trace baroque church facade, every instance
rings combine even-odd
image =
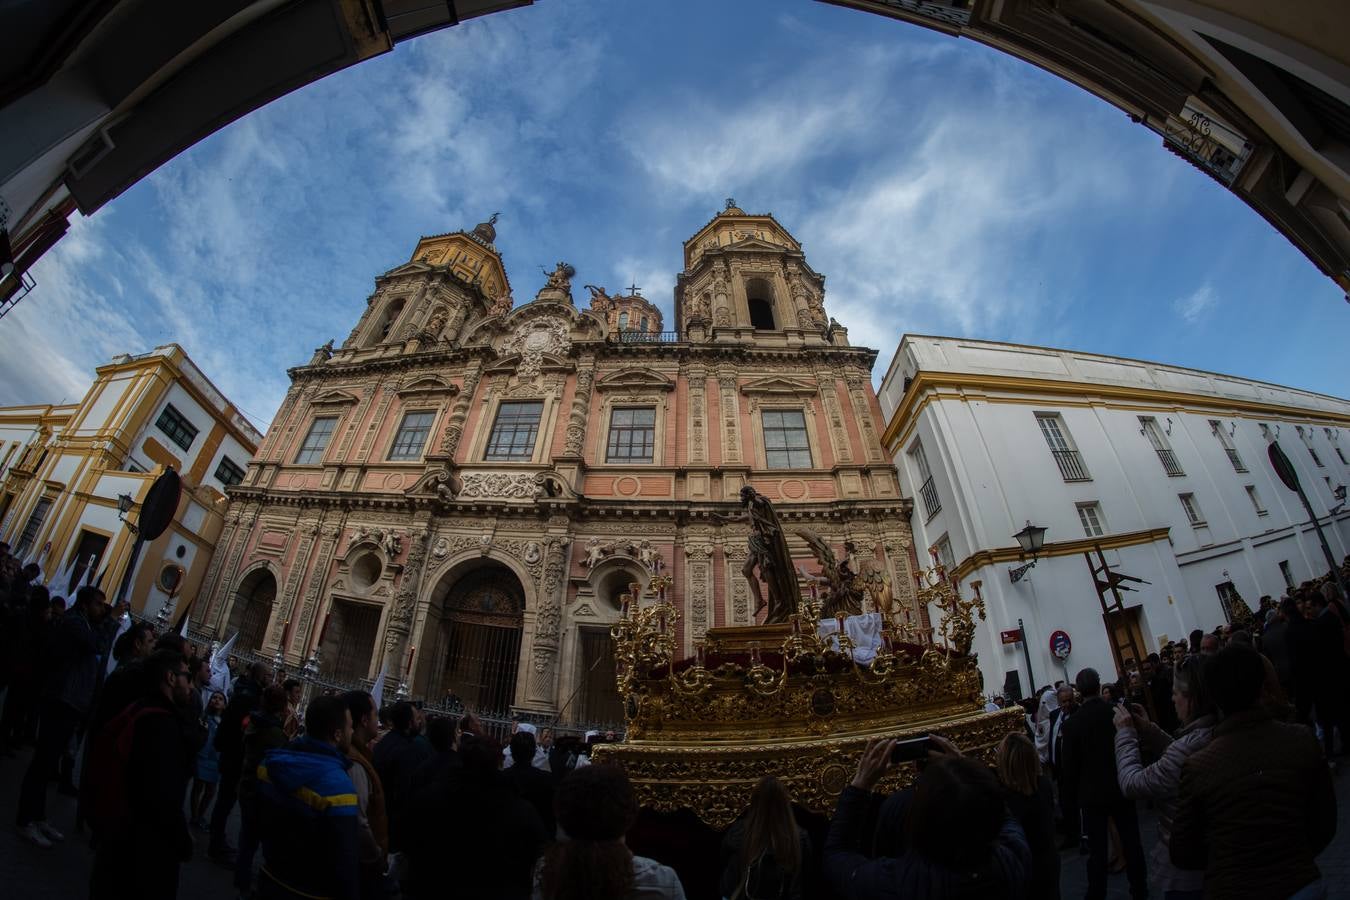
[[[737,513],[739,489],[748,484],[775,503],[795,561],[812,573],[818,569],[799,527],[882,563],[892,580],[896,615],[922,632],[929,623],[916,602],[910,509],[880,438],[882,416],[870,377],[877,351],[849,345],[847,331],[824,312],[824,277],[810,268],[796,239],[770,215],[748,215],[731,203],[686,242],[674,297],[675,330],[666,331],[661,310],[643,297],[585,285],[589,298],[576,302],[573,267],[561,262],[531,302],[515,304],[492,224],[420,239],[410,261],[378,277],[364,313],[340,348],[321,347],[307,364],[290,369],[291,387],[233,498],[198,608],[216,637],[298,668],[309,661],[327,677],[354,683],[384,670],[414,696],[438,701],[451,693],[473,708],[557,715],[564,721],[620,721],[609,627],[620,616],[620,594],[662,572],[673,580],[666,594],[681,609],[676,638],[687,655],[710,627],[753,623],[757,614],[743,576],[749,527],[720,518]]]

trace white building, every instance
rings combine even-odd
[[[1316,534],[1299,498],[1279,481],[1267,457],[1268,442],[1277,441],[1293,463],[1337,561],[1350,552],[1350,509],[1340,502],[1350,478],[1350,402],[1320,394],[1173,366],[1045,348],[953,338],[905,335],[878,394],[889,424],[883,440],[894,456],[905,493],[916,498],[912,527],[921,563],[926,550],[937,553],[969,598],[978,585],[989,613],[975,640],[987,691],[999,691],[1012,671],[1027,691],[1027,664],[1020,644],[1002,644],[1001,632],[1025,625],[1034,686],[1043,685],[1087,666],[1113,672],[1112,636],[1128,659],[1129,633],[1146,654],[1163,642],[1224,623],[1235,593],[1254,608],[1262,595],[1279,596],[1287,587],[1328,571]],[[1126,582],[1125,613],[1110,613],[1110,633],[1087,558],[1098,546],[1112,569],[1149,583]],[[1029,522],[1048,529],[1037,565],[1014,583],[1008,571],[1021,564],[1015,534]],[[1050,655],[1049,637],[1059,629],[1069,634],[1073,649],[1065,664]]]

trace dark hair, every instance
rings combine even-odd
[[[312,699],[306,708],[305,723],[306,736],[325,742],[331,741],[334,732],[342,727],[348,715],[348,705],[339,697],[322,696]]]
[[[511,738],[509,745],[510,753],[515,763],[527,765],[531,764],[536,751],[537,743],[534,734],[524,730],[516,732]]]
[[[775,776],[764,776],[757,783],[752,792],[750,804],[746,814],[744,836],[740,857],[740,878],[743,879],[749,866],[765,851],[771,851],[776,865],[787,874],[796,873],[802,865],[800,839],[791,804],[791,798],[780,781]]]
[[[149,693],[158,693],[160,684],[165,674],[171,672],[177,672],[186,661],[182,654],[172,650],[159,649],[145,659],[142,670],[143,676],[142,683]]]
[[[1194,653],[1199,651],[1201,642],[1204,632],[1200,629],[1195,629],[1189,633],[1190,650]]]
[[[283,690],[288,692],[296,687],[300,687],[303,683],[299,680],[294,678],[288,678],[282,683]]]
[[[87,609],[91,606],[105,601],[106,597],[102,589],[98,587],[90,585],[83,585],[77,590],[74,605]]]
[[[259,706],[262,712],[274,716],[279,716],[286,710],[287,700],[285,693],[278,685],[268,685],[262,690]]]
[[[1204,673],[1204,678],[1221,713],[1227,716],[1250,709],[1256,705],[1261,695],[1265,678],[1265,666],[1259,653],[1250,646],[1238,643],[1231,643],[1209,658]]]
[[[440,752],[445,752],[453,749],[455,734],[458,727],[458,721],[455,717],[443,716],[437,716],[430,719],[427,725],[426,733],[427,739],[434,749]]]
[[[155,644],[155,649],[167,649],[176,651],[186,656],[186,639],[181,635],[176,632],[171,631],[163,634],[158,637]]]
[[[153,632],[153,627],[148,623],[134,623],[121,635],[115,640],[112,649],[113,657],[119,662],[126,660],[130,653],[134,644],[138,642],[144,634]],[[175,649],[155,647],[156,650]],[[191,665],[188,671],[192,671]]]
[[[373,696],[369,692],[362,690],[351,690],[340,695],[340,699],[345,703],[352,716],[353,726],[368,716],[374,706]],[[299,685],[299,681],[291,678],[281,688],[283,696],[288,692],[292,683]]]
[[[481,773],[494,772],[498,769],[501,757],[501,745],[489,737],[483,736],[461,745],[460,756],[465,772]]]
[[[969,757],[948,757],[927,765],[917,780],[913,799],[905,819],[905,834],[908,845],[926,859],[952,870],[975,870],[986,862],[1003,823],[1005,812],[1004,800],[998,780],[987,766]]]
[[[414,720],[415,708],[412,703],[405,701],[400,701],[393,706],[390,712],[390,719],[394,729],[405,734],[411,727]]]
[[[1079,693],[1086,698],[1100,693],[1101,687],[1101,681],[1098,672],[1091,668],[1084,668],[1078,672],[1075,678],[1075,685]]]
[[[541,876],[541,894],[547,900],[596,900],[628,896],[634,885],[632,855],[622,839],[637,818],[638,806],[631,783],[622,769],[611,764],[595,764],[572,770],[560,783],[555,794],[555,810],[558,823],[570,839],[553,844],[545,855]]]
[[[267,669],[266,665],[258,661],[253,661],[247,668],[247,673],[250,678],[256,682],[265,683],[267,679],[266,676]]]

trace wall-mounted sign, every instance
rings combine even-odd
[[[1049,648],[1051,653],[1059,660],[1065,660],[1070,655],[1071,649],[1071,641],[1069,636],[1064,630],[1056,630],[1051,635],[1049,641]]]

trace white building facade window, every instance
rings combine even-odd
[[[916,440],[909,452],[910,456],[918,473],[919,488],[917,492],[923,504],[926,519],[931,520],[941,509],[941,502],[932,475],[922,443]]]
[[[1054,413],[1043,413],[1037,412],[1036,417],[1039,426],[1062,477],[1065,482],[1090,481],[1091,478],[1079,452],[1074,445],[1061,415]]]
[[[1101,512],[1100,504],[1095,502],[1077,504],[1077,508],[1080,521],[1087,537],[1099,537],[1105,534],[1104,519]]]

